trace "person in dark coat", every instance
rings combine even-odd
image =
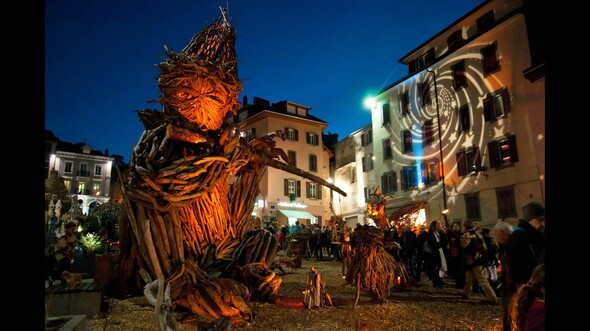
[[[416,244],[417,250],[416,261],[416,265],[415,272],[413,276],[416,281],[420,281],[422,270],[427,270],[428,264],[428,257],[430,256],[430,252],[425,252],[424,250],[427,246],[427,238],[428,234],[426,230],[426,226],[422,223],[419,227],[419,232],[417,236],[417,240]]]
[[[405,265],[407,270],[411,275],[415,275],[415,261],[417,249],[417,238],[416,234],[412,230],[411,224],[406,224],[405,228],[400,237],[399,241],[401,248],[401,256],[402,260]]]
[[[439,221],[435,220],[431,224],[429,228],[427,239],[428,244],[432,250],[428,269],[434,288],[441,288],[445,284],[443,278],[448,272],[447,260],[448,254],[448,244],[447,237],[441,229]]]
[[[515,283],[517,287],[527,283],[532,275],[532,271],[539,265],[545,262],[545,236],[544,232],[545,226],[545,208],[543,204],[538,202],[531,202],[522,207],[523,217],[514,229],[505,248],[506,260],[506,281]],[[504,297],[510,301],[513,293],[504,293]],[[505,292],[509,290],[508,285],[504,289]]]
[[[463,234],[460,222],[453,222],[450,229],[447,232],[447,237],[449,244],[449,277],[455,278],[455,288],[462,289],[465,283],[465,278],[467,270],[464,261],[464,248],[461,247],[460,242],[461,237]]]

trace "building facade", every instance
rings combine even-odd
[[[398,60],[408,66],[408,75],[379,91],[371,110],[373,139],[375,181],[383,194],[391,196],[386,209],[386,216],[403,206],[420,201],[425,201],[426,222],[438,219],[448,224],[453,221],[476,220],[482,225],[491,225],[501,218],[513,222],[522,216],[521,206],[531,201],[544,202],[545,172],[545,147],[544,58],[534,51],[538,45],[532,35],[539,33],[538,14],[538,7],[530,8],[532,2],[510,0],[486,1]]]
[[[286,141],[275,136],[276,147],[284,150],[293,166],[326,180],[330,177],[329,161],[332,153],[324,144],[322,140],[322,134],[328,123],[308,113],[311,107],[302,105],[289,101],[280,101],[271,105],[269,101],[255,96],[251,105],[244,96],[243,106],[236,117],[241,131],[249,141],[280,130],[286,133]],[[300,176],[268,166],[260,182],[260,194],[255,205],[253,215],[261,219],[267,218],[276,218],[279,226],[293,224],[297,221],[301,224],[311,225],[316,223],[323,225],[331,218],[330,205],[330,189]]]
[[[368,124],[352,133],[347,137],[336,143],[335,150],[335,161],[336,169],[334,173],[334,184],[346,192],[347,196],[336,195],[333,200],[332,204],[336,214],[342,217],[348,226],[353,228],[358,224],[362,225],[367,224],[368,220],[366,216],[367,206],[366,201],[370,194],[374,192],[376,188],[374,166],[374,162],[372,125]]]
[[[46,146],[51,146],[51,150],[48,154],[47,167],[49,172],[53,170],[57,171],[59,177],[62,177],[65,185],[71,197],[81,202],[80,205],[83,214],[88,215],[91,209],[100,205],[110,200],[110,194],[111,176],[113,165],[113,157],[108,156],[108,151],[103,152],[92,149],[90,145],[82,143],[74,144],[54,139]]]

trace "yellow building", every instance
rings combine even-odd
[[[288,101],[281,101],[272,104],[267,100],[254,96],[252,104],[248,104],[248,100],[244,96],[243,107],[238,113],[237,118],[241,131],[245,133],[247,141],[281,130],[285,132],[287,137],[284,141],[277,137],[274,140],[277,148],[283,149],[289,157],[291,164],[300,169],[326,180],[330,177],[329,168],[329,160],[332,152],[324,145],[322,138],[323,130],[327,127],[327,123],[309,113],[311,107]],[[330,219],[331,213],[329,208],[330,198],[330,189],[305,178],[269,166],[260,182],[260,192],[252,214],[262,219],[266,217],[276,218],[279,225],[294,224],[297,220],[301,224],[311,225],[316,223],[323,225]]]

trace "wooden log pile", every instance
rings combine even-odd
[[[332,301],[330,296],[326,290],[326,283],[322,280],[321,276],[315,267],[312,267],[307,279],[305,288],[304,293],[304,307],[308,309],[324,307],[329,307],[333,306]]]

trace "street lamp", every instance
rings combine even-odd
[[[443,150],[441,128],[440,111],[439,107],[437,87],[436,74],[432,68],[427,68],[426,71],[432,74],[434,80],[435,102],[436,112],[438,124],[439,148],[440,157],[441,163],[441,169],[442,177],[441,175],[442,182],[443,204],[443,209],[442,213],[444,218],[445,224],[448,227],[447,215],[449,211],[447,207],[447,197],[445,185],[445,174],[444,167]]]

